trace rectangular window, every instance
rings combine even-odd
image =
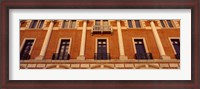
[[[173,27],[171,20],[167,20],[168,25],[170,28]]]
[[[129,28],[133,28],[132,20],[128,20],[128,26]]]
[[[68,39],[65,39],[61,40],[58,53],[54,53],[53,56],[53,58],[51,59],[56,60],[68,60],[70,56],[68,52],[70,43],[70,40]]]
[[[30,28],[36,28],[38,21],[39,20],[32,20],[31,25],[30,23]]]
[[[42,28],[44,23],[44,20],[40,20],[39,27],[40,28]]]
[[[144,44],[143,39],[134,39],[135,46],[136,50],[136,56],[135,54],[137,60],[138,59],[153,59],[152,54],[150,53],[146,53],[145,47]]]
[[[76,26],[76,20],[64,20],[62,26],[62,28],[75,28]]]
[[[76,20],[72,20],[71,23],[70,28],[75,28],[76,26]]]
[[[95,25],[100,25],[100,20],[95,20]]]
[[[136,26],[136,28],[141,28],[140,21],[139,20],[135,20]]]
[[[32,21],[29,28],[42,28],[44,24],[44,20],[32,20]]]
[[[163,28],[164,26],[165,28],[164,20],[160,20],[160,22]]]
[[[172,44],[175,51],[175,55],[177,59],[180,59],[180,43],[179,39],[171,39]]]
[[[64,20],[62,27],[63,28],[68,28],[69,22],[69,20]]]
[[[103,24],[104,26],[108,26],[109,24],[108,25],[108,20],[103,20]]]
[[[109,59],[109,54],[107,52],[107,40],[105,39],[98,39],[97,42],[97,53],[95,53],[95,59],[100,60],[105,60]]]
[[[20,54],[20,60],[25,60],[30,59],[30,54],[29,54],[33,44],[34,40],[26,40]]]

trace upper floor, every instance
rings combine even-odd
[[[119,23],[121,29],[124,30],[138,29],[142,29],[146,30],[151,29],[151,26],[150,21],[153,21],[151,20],[53,20],[54,24],[53,26],[53,30],[82,30],[84,21],[86,21],[86,26],[87,30],[98,31],[96,30],[112,31],[116,29],[117,29],[117,21],[120,21],[120,25]],[[20,20],[20,30],[47,30],[52,20]],[[154,23],[157,29],[180,29],[180,20],[176,19],[172,20],[154,20]]]

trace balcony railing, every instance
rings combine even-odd
[[[175,55],[176,59],[180,59],[180,54],[179,53]]]
[[[110,58],[110,53],[94,53],[94,59],[99,60],[109,60]]]
[[[152,54],[153,53],[136,53],[135,55],[136,59],[153,59]]]
[[[53,53],[52,60],[69,60],[70,59],[70,55],[67,53],[62,54],[64,53]]]
[[[112,33],[113,31],[112,27],[108,25],[94,25],[91,31],[93,32],[91,33]]]
[[[20,60],[26,60],[30,59],[30,55],[27,53],[22,54],[20,56]]]

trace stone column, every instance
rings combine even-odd
[[[121,27],[120,20],[117,20],[117,28],[118,32],[117,30],[118,34],[118,38],[119,46],[120,55],[119,59],[122,60],[127,60],[128,58],[129,57],[125,56],[124,49],[123,41]]]
[[[150,23],[153,33],[155,39],[159,52],[162,59],[170,59],[170,57],[168,56],[166,56],[164,49],[159,36],[155,25],[153,19]]]
[[[85,55],[84,57],[85,49],[86,36],[87,24],[87,20],[84,20],[83,24],[82,35],[80,49],[80,54],[77,58],[77,60],[85,60]]]
[[[40,50],[40,55],[34,59],[38,60],[42,60],[44,58],[48,44],[50,39],[53,28],[54,22],[52,19],[51,21],[46,34],[42,47],[41,52]]]

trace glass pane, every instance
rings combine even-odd
[[[164,21],[162,20],[160,20],[162,27],[165,27]]]
[[[96,20],[95,23],[95,25],[100,25],[100,20]]]
[[[128,20],[128,24],[129,28],[133,28],[132,21],[130,20]]]
[[[44,23],[44,20],[41,20],[39,26],[39,28],[42,28]]]
[[[37,24],[38,20],[32,20],[31,25],[30,23],[30,28],[35,28]]]
[[[136,26],[136,28],[140,28],[141,26],[139,20],[135,20]]]
[[[103,25],[106,26],[108,25],[108,20],[103,20]]]
[[[169,26],[169,27],[173,27],[173,26],[170,20],[167,20],[167,22]]]
[[[69,22],[68,20],[64,20],[62,28],[68,28]]]
[[[76,24],[76,20],[72,20],[71,27],[71,28],[75,28]]]

